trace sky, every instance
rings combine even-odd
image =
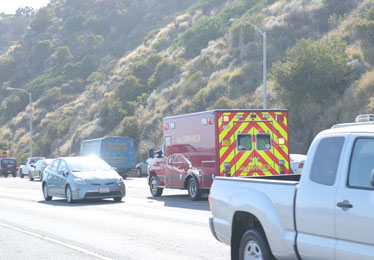
[[[27,6],[31,7],[35,10],[45,6],[49,3],[49,0],[0,0],[0,13],[13,14],[14,14],[16,10],[20,7],[24,7]]]

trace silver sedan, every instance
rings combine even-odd
[[[66,198],[68,203],[72,203],[76,200],[91,199],[113,198],[116,201],[121,201],[125,194],[125,185],[121,176],[110,166],[103,160],[97,157],[63,157],[55,159],[45,170],[43,176],[42,189],[45,200],[50,200],[54,197]]]

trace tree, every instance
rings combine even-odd
[[[313,102],[317,104],[326,105],[337,97],[341,95],[351,80],[351,71],[347,64],[348,58],[347,54],[345,53],[346,43],[338,38],[321,40],[316,42],[305,39],[300,40],[294,47],[286,52],[287,56],[285,61],[275,63],[272,69],[272,76],[277,85],[276,90],[282,102],[286,107],[301,106],[306,102]]]
[[[141,133],[141,129],[139,121],[137,117],[132,116],[130,117],[125,117],[121,122],[118,129],[117,134],[121,136],[127,136],[133,138],[136,146],[139,142],[141,137],[139,133]]]
[[[59,46],[56,51],[56,62],[60,65],[62,65],[71,60],[73,57],[71,53],[70,48],[67,46]]]
[[[28,17],[32,16],[32,15],[34,11],[35,10],[31,7],[25,6],[27,7],[21,7],[16,10],[16,17]]]

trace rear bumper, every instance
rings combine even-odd
[[[210,229],[212,233],[212,234],[215,238],[215,239],[219,241],[219,240],[216,234],[214,226],[214,217],[210,217],[212,218],[209,218],[209,223]]]
[[[16,169],[10,170],[12,169],[7,170],[9,169],[4,169],[0,170],[0,175],[10,174],[14,174],[15,173],[16,175],[17,171]]]

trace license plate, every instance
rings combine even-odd
[[[109,191],[109,187],[105,187],[107,188],[100,188],[99,192],[102,193],[109,193],[110,189]]]
[[[11,173],[13,171],[8,171],[8,173]]]

